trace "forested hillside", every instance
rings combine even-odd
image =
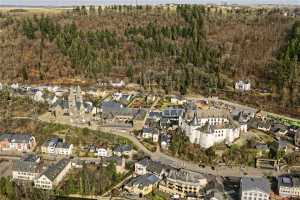
[[[213,95],[217,94],[226,98],[231,98],[263,108],[280,112],[286,112],[295,116],[300,115],[299,57],[300,53],[300,26],[295,17],[288,17],[283,15],[281,9],[249,8],[231,9],[227,8],[195,6],[159,7],[139,6],[88,7],[83,6],[57,13],[43,15],[17,10],[9,12],[2,12],[0,16],[0,74],[1,80],[10,81],[40,82],[63,81],[77,78],[93,83],[98,79],[125,79],[129,82],[139,83],[147,89],[160,89],[166,93],[180,92],[181,94],[192,93],[199,93],[207,95]],[[249,79],[256,90],[248,94],[241,95],[233,92],[234,82],[240,79]],[[268,94],[260,94],[261,90],[270,92]]]

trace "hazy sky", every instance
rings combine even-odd
[[[136,0],[0,0],[0,5],[13,5],[36,6],[62,6],[83,5],[87,5],[91,4],[95,5],[104,4],[135,4]],[[217,3],[224,2],[242,4],[283,4],[300,5],[300,0],[226,0],[171,0],[137,0],[139,5],[140,4],[153,4],[176,3],[195,3],[199,4],[212,3]]]

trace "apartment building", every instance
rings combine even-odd
[[[264,178],[252,177],[242,177],[240,183],[240,199],[243,200],[268,200],[270,199],[271,189],[271,185],[268,179]]]
[[[296,176],[279,176],[277,179],[278,183],[278,187],[279,195],[282,197],[286,197],[290,198],[291,197],[296,198],[300,198],[300,177]]]
[[[34,187],[41,189],[47,190],[51,190],[52,189],[59,184],[69,171],[71,168],[72,167],[71,162],[69,159],[61,159],[61,160],[54,164],[49,166],[49,167],[34,180]]]

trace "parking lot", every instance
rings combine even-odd
[[[11,176],[12,170],[12,161],[11,161],[4,159],[0,159],[0,178],[2,177]]]

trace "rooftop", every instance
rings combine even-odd
[[[146,175],[138,176],[130,180],[126,185],[130,187],[137,187],[141,189],[148,186],[149,185],[155,184],[155,183],[159,181],[159,178],[156,176],[152,174],[144,174]]]
[[[41,174],[44,175],[49,179],[52,181],[56,180],[55,179],[61,172],[70,162],[70,160],[65,158],[58,161],[58,162],[54,164],[49,166],[46,170],[47,171],[45,171]]]
[[[277,180],[278,180],[278,184],[279,188],[280,186],[287,187],[300,187],[300,177],[292,176],[279,176]]]
[[[263,191],[261,192],[267,193],[271,193],[271,187],[270,183],[267,178],[249,177],[242,177],[241,180],[241,188],[243,192],[245,191],[256,190]]]
[[[182,169],[179,170],[175,169],[171,169],[168,175],[168,179],[171,179],[175,181],[179,181],[184,182],[190,184],[196,184],[198,185],[200,180],[202,179],[206,179],[203,174],[198,173]]]

